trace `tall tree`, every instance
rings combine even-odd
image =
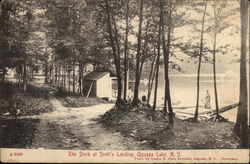
[[[136,69],[135,82],[134,93],[133,102],[131,102],[135,105],[137,105],[139,101],[139,93],[140,77],[140,61],[141,45],[141,39],[142,41],[141,37],[142,29],[143,13],[143,0],[140,0],[140,11],[139,18],[138,35],[137,49],[136,60]]]
[[[153,105],[152,109],[155,110],[156,108],[157,101],[158,85],[159,68],[160,63],[161,49],[161,43],[162,27],[162,15],[160,10],[159,12],[159,16],[160,20],[159,18],[158,29],[158,35],[157,50],[157,58],[155,68],[156,66],[155,70],[156,68],[155,84],[154,97]]]
[[[106,13],[107,17],[107,27],[109,35],[110,42],[112,49],[112,51],[115,63],[116,72],[117,76],[118,88],[118,93],[117,97],[116,104],[118,107],[120,106],[122,101],[121,94],[122,88],[121,79],[120,62],[119,57],[117,57],[121,54],[118,54],[118,53],[115,41],[116,40],[114,35],[113,32],[111,16],[112,14],[110,10],[110,6],[108,0],[105,0]]]
[[[248,124],[247,120],[248,110],[248,102],[247,75],[247,66],[246,62],[247,46],[248,23],[248,0],[241,0],[240,3],[240,10],[241,30],[241,47],[240,68],[240,90],[239,105],[237,113],[237,118],[236,123],[234,128],[234,132],[240,137],[241,141],[241,146],[244,148],[248,148]]]
[[[230,16],[235,14],[236,11],[232,10],[233,11],[225,10],[228,5],[227,1],[222,1],[214,0],[212,6],[214,15],[212,19],[211,17],[212,22],[210,23],[213,24],[209,27],[208,27],[208,31],[210,31],[209,29],[211,29],[213,40],[213,46],[212,53],[213,57],[212,60],[213,68],[214,88],[215,105],[216,111],[215,121],[218,121],[222,119],[222,117],[219,112],[219,104],[217,84],[216,79],[217,79],[216,70],[216,56],[220,54],[218,53],[224,54],[228,53],[227,47],[229,46],[225,45],[219,48],[217,45],[217,38],[219,38],[219,35],[222,31],[231,26],[230,22],[226,20],[230,17]]]
[[[165,84],[164,101],[164,105],[163,112],[164,110],[164,115],[166,115],[167,106],[168,106],[169,114],[169,123],[172,124],[173,124],[173,110],[171,100],[170,90],[169,73],[169,66],[170,48],[171,32],[172,20],[171,22],[172,16],[172,1],[170,0],[168,6],[169,6],[168,13],[168,31],[167,35],[168,37],[167,46],[166,43],[165,34],[164,17],[164,13],[163,15],[165,5],[164,0],[161,0],[160,6],[161,10],[162,30],[162,45],[164,57],[164,64],[165,80]]]
[[[123,91],[124,91],[123,99],[126,101],[127,94],[128,76],[128,41],[129,25],[129,1],[125,2],[127,3],[126,6],[126,28],[125,26],[126,30],[125,35],[124,56],[124,87]]]
[[[213,51],[213,70],[214,86],[215,101],[216,109],[216,119],[219,119],[220,115],[219,114],[219,109],[218,96],[217,91],[216,76],[216,46],[217,32],[217,28],[218,24],[216,12],[216,0],[214,0],[214,36]]]
[[[200,43],[200,47],[199,58],[198,65],[197,80],[197,92],[195,113],[194,117],[194,121],[198,121],[198,116],[199,104],[199,100],[200,84],[200,77],[201,63],[203,51],[203,40],[204,28],[205,20],[207,5],[207,0],[205,2],[204,13],[203,11],[202,26],[201,34]]]

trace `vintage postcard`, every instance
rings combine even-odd
[[[249,0],[17,0],[0,0],[0,162],[22,162],[91,163],[249,163],[249,158],[249,76]]]

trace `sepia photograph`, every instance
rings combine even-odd
[[[249,0],[243,0],[17,0],[0,0],[0,7],[0,162],[42,162],[151,163],[249,163],[249,158],[250,120],[249,103]]]

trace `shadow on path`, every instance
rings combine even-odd
[[[63,106],[58,99],[54,98],[50,100],[55,110],[53,112],[30,116],[21,116],[17,118],[9,118],[1,119],[1,124],[0,133],[1,131],[0,144],[1,147],[23,148],[46,149],[78,149],[85,150],[83,149],[94,150],[134,150],[151,149],[133,139],[122,136],[120,133],[113,132],[107,129],[101,124],[96,121],[99,117],[114,106],[114,104],[102,104],[90,107],[68,108]]]

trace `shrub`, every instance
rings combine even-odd
[[[1,95],[0,98],[0,114],[6,113],[8,112],[12,115],[17,115],[15,114],[22,115],[31,115],[38,114],[50,111],[54,110],[53,109],[53,107],[49,100],[49,90],[46,88],[42,87],[38,87],[29,85],[27,86],[27,90],[24,92],[21,88],[20,90],[16,84],[8,83],[4,83],[4,84],[0,86]]]

